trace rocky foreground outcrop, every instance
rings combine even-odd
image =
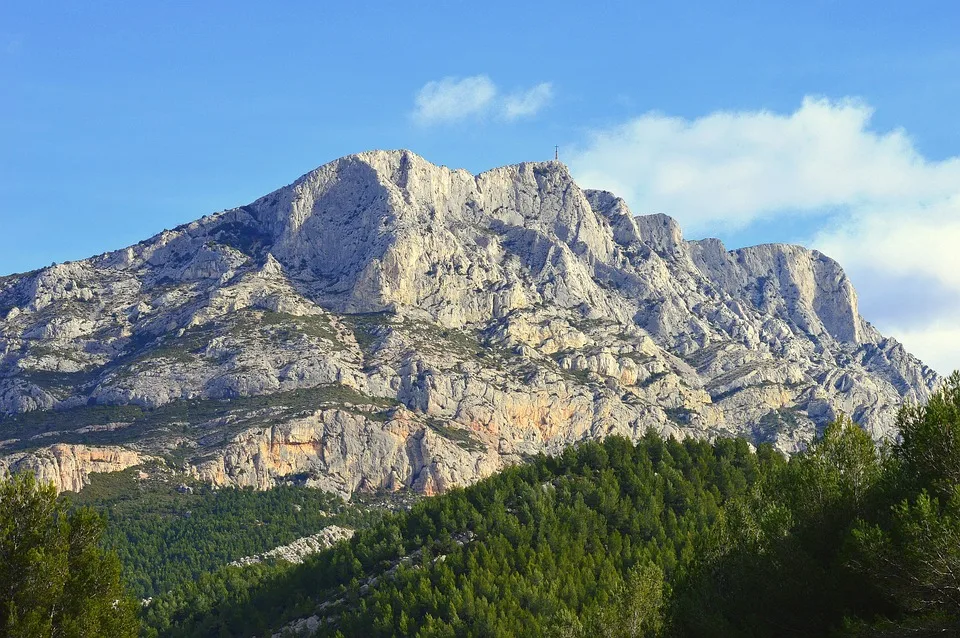
[[[838,264],[817,251],[789,245],[767,245],[729,251],[717,240],[685,241],[676,222],[665,215],[634,216],[622,200],[607,192],[581,190],[559,162],[525,163],[474,175],[433,165],[408,151],[373,151],[337,160],[246,206],[211,215],[125,249],[0,280],[0,450],[8,465],[36,468],[64,489],[79,489],[89,471],[109,471],[143,456],[160,458],[214,485],[248,485],[263,489],[282,481],[298,481],[346,494],[359,490],[412,488],[429,493],[475,480],[532,453],[553,452],[579,440],[615,434],[638,437],[649,428],[664,434],[703,437],[741,435],[794,452],[841,410],[879,439],[894,435],[894,412],[903,401],[923,401],[938,381],[936,374],[860,317],[854,289]],[[62,444],[124,459],[64,472]]]

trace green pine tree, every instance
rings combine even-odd
[[[121,637],[138,635],[137,602],[127,595],[122,584],[120,563],[116,556],[102,548],[100,542],[104,527],[102,519],[90,509],[79,509],[69,513],[52,486],[39,484],[30,472],[0,479],[0,635],[25,638],[107,636]]]

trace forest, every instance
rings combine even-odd
[[[249,527],[246,515],[263,522],[276,507],[289,513],[277,518],[274,531],[279,539],[286,525],[300,532],[333,516],[345,521],[346,506],[327,496],[313,498],[292,489],[261,497],[239,491],[200,496],[190,517],[125,517],[123,508],[101,506],[108,525],[101,542],[123,560],[128,590],[156,594],[140,614],[142,636],[264,636],[300,618],[316,616],[319,636],[923,636],[960,632],[960,375],[953,375],[926,405],[903,407],[898,414],[899,439],[879,447],[847,417],[829,424],[809,449],[788,459],[765,444],[754,449],[744,440],[664,440],[650,432],[634,443],[618,437],[574,446],[555,457],[541,456],[465,488],[417,501],[411,508],[353,519],[356,536],[295,566],[281,562],[225,568],[223,543],[243,544],[237,531]],[[205,542],[223,516],[222,538]],[[324,510],[307,521],[288,514]]]
[[[134,476],[139,470],[132,469],[119,473],[94,475],[92,483],[78,494],[64,494],[73,507],[84,506],[100,511],[106,522],[103,544],[119,556],[130,592],[140,599],[148,598],[190,581],[244,556],[250,556],[316,532],[330,524],[353,529],[366,526],[380,517],[382,510],[377,501],[346,503],[339,497],[324,491],[291,485],[281,485],[268,491],[230,488],[215,490],[198,482],[185,489],[160,481],[137,481]]]

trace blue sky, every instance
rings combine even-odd
[[[0,275],[118,248],[213,211],[244,204],[334,157],[373,148],[410,148],[429,160],[478,172],[494,166],[551,157],[554,143],[584,186],[616,186],[637,213],[666,212],[679,218],[689,237],[720,236],[731,247],[767,241],[793,241],[822,249],[845,265],[861,293],[862,314],[942,370],[960,366],[960,268],[951,239],[960,240],[960,37],[960,6],[950,2],[623,2],[591,7],[583,3],[439,2],[365,4],[216,2],[191,3],[5,2],[0,11]]]

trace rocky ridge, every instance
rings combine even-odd
[[[289,544],[277,547],[260,554],[244,557],[230,563],[230,566],[244,566],[272,560],[281,560],[294,564],[300,564],[308,556],[328,548],[340,541],[349,539],[353,536],[354,530],[334,525],[330,525],[315,534],[297,539]]]
[[[413,488],[426,494],[470,482],[534,453],[553,452],[582,439],[618,434],[637,438],[649,428],[664,434],[704,437],[741,435],[795,452],[841,410],[879,439],[894,435],[894,415],[902,401],[923,401],[938,381],[936,374],[860,317],[854,289],[838,264],[817,251],[789,245],[766,245],[729,251],[717,240],[685,241],[676,222],[665,215],[636,216],[613,194],[580,189],[559,162],[523,163],[474,175],[433,165],[409,151],[375,151],[341,158],[246,206],[211,215],[121,250],[0,280],[0,450],[6,466],[35,468],[63,489],[78,489],[91,471],[110,471],[152,456],[213,485],[268,486],[295,481],[347,494],[360,490]],[[113,462],[63,473],[64,446],[115,457]]]

